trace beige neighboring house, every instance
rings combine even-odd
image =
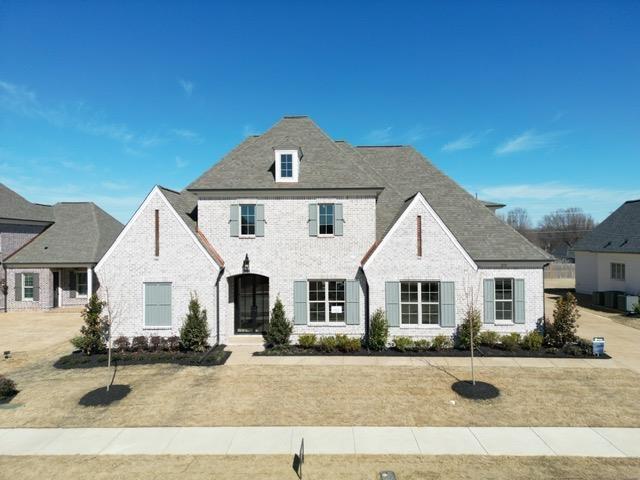
[[[529,332],[544,315],[543,267],[552,259],[495,216],[494,211],[500,204],[487,205],[473,197],[411,146],[353,146],[344,141],[333,140],[308,117],[285,117],[262,135],[250,136],[181,192],[155,186],[96,268],[103,297],[108,296],[118,316],[114,321],[114,336],[168,336],[177,334],[185,318],[190,297],[196,294],[207,311],[213,342],[227,343],[243,336],[259,336],[268,325],[270,310],[279,297],[294,325],[293,341],[301,334],[366,336],[370,316],[378,307],[386,310],[391,336],[422,338],[453,334],[471,301],[481,310],[485,329],[501,332]]]
[[[98,285],[93,269],[123,228],[122,224],[91,202],[61,202],[54,205],[41,205],[30,202],[4,185],[0,183],[0,282],[3,287],[0,291],[0,309],[4,311],[37,310],[85,304],[89,295],[97,290]]]

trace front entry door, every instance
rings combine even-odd
[[[53,272],[53,287],[52,285],[53,291],[53,307],[55,308],[59,307],[59,272]]]
[[[268,278],[260,275],[250,274],[247,274],[236,277],[235,282],[235,334],[260,334],[264,332],[268,323],[269,307],[269,283]]]

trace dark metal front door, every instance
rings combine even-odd
[[[54,308],[59,307],[59,272],[53,272],[53,306]]]
[[[269,283],[268,278],[260,275],[250,274],[244,274],[235,278],[235,334],[259,334],[264,332],[268,322],[269,308]]]

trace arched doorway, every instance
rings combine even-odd
[[[243,274],[235,277],[234,280],[235,328],[235,334],[260,334],[265,331],[268,323],[269,315],[269,278],[264,276],[255,274]]]

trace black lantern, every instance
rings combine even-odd
[[[247,253],[243,262],[242,269],[242,270],[245,274],[250,272],[250,261]]]

